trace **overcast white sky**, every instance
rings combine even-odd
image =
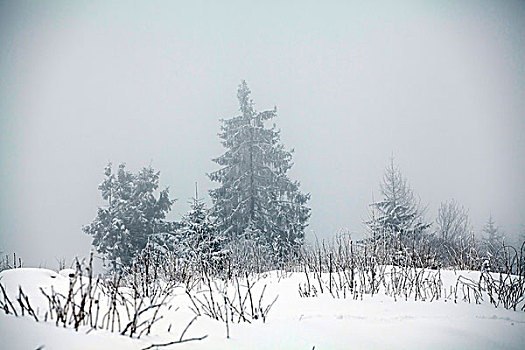
[[[171,216],[176,219],[187,210],[197,180],[202,193],[213,186],[204,174],[217,168],[210,160],[223,152],[218,139],[219,119],[237,115],[236,86],[246,78],[258,109],[277,107],[284,146],[296,149],[292,174],[311,195],[312,216],[307,236],[331,237],[341,227],[360,234],[373,194],[376,198],[383,171],[392,153],[420,199],[428,205],[428,218],[434,220],[439,202],[454,198],[469,209],[474,227],[478,232],[490,214],[508,232],[518,232],[525,223],[525,3],[521,1],[399,1],[393,2],[303,1],[113,2],[0,1],[0,251],[20,254],[28,265],[56,266],[56,259],[88,254],[91,240],[80,229],[94,218],[101,198],[97,188],[107,161],[124,162],[133,170],[150,163],[161,172],[161,181],[178,200]]]

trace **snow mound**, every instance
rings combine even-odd
[[[59,273],[60,275],[65,277],[74,278],[76,274],[76,272],[75,270],[70,268],[66,268],[59,271]]]
[[[16,269],[6,270],[0,273],[0,281],[6,288],[8,292],[12,292],[13,294],[18,293],[19,286],[27,294],[33,296],[36,294],[42,294],[39,288],[49,289],[52,285],[56,289],[57,287],[61,289],[66,288],[67,290],[69,283],[69,278],[65,277],[54,271],[46,269],[36,268],[20,268]]]

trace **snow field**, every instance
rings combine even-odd
[[[81,326],[78,332],[71,328],[56,327],[54,321],[38,322],[28,316],[16,317],[2,313],[0,317],[0,349],[35,349],[41,346],[45,349],[144,349],[150,345],[170,342],[178,339],[186,326],[195,316],[195,303],[202,313],[185,333],[184,339],[208,335],[205,339],[158,348],[177,349],[296,349],[329,349],[523,349],[525,345],[525,313],[495,307],[485,299],[478,304],[442,298],[432,302],[398,298],[397,301],[381,292],[373,296],[366,294],[356,300],[352,298],[340,299],[334,298],[326,291],[316,297],[300,297],[298,287],[306,281],[304,273],[284,273],[279,270],[250,277],[250,283],[255,283],[251,290],[254,304],[258,305],[260,296],[264,288],[262,303],[264,309],[277,297],[264,322],[260,319],[237,323],[237,316],[228,324],[230,339],[226,338],[226,324],[205,315],[206,296],[210,295],[205,284],[192,290],[193,303],[182,285],[175,287],[159,313],[163,318],[153,324],[151,334],[137,339],[99,329],[93,330],[88,326]],[[70,281],[68,274],[60,274],[50,270],[25,268],[2,271],[0,280],[11,300],[16,303],[19,285],[29,298],[31,305],[41,321],[48,308],[48,301],[39,289],[54,290],[63,294],[68,292]],[[242,298],[239,300],[235,285],[230,284],[227,288],[218,281],[212,281],[213,295],[218,305],[224,306],[224,301],[220,299],[222,290],[234,304],[246,297],[246,281],[239,280]],[[458,276],[464,276],[474,280],[479,277],[479,272],[441,270],[444,289],[456,283]],[[322,279],[328,280],[327,274],[323,274]]]

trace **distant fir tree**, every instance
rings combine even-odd
[[[245,232],[249,227],[250,235],[258,233],[257,241],[272,247],[275,254],[282,254],[303,243],[305,230],[310,214],[310,209],[306,204],[310,196],[299,191],[299,182],[290,180],[287,173],[292,166],[292,151],[286,151],[280,141],[280,132],[275,125],[269,128],[265,126],[266,122],[277,116],[276,108],[261,112],[256,112],[247,83],[243,80],[238,89],[237,97],[239,101],[241,115],[223,121],[219,135],[222,145],[228,150],[214,161],[222,168],[208,175],[211,180],[219,183],[220,187],[209,191],[213,202],[213,210],[218,219],[219,229],[231,240],[246,236]]]
[[[432,225],[429,223],[425,223],[423,217],[423,211],[412,190],[392,158],[389,165],[386,169],[380,187],[381,194],[383,198],[379,201],[371,204],[371,217],[366,223],[373,239],[378,240],[383,239],[395,245],[403,244],[408,245],[420,239],[424,231]]]
[[[525,225],[522,225],[521,230],[517,235],[515,241],[515,246],[519,249],[523,246],[525,245]]]
[[[489,258],[496,259],[502,259],[503,250],[502,249],[504,240],[504,236],[500,229],[496,225],[491,214],[482,230],[483,234],[483,244],[485,248],[485,251]]]
[[[130,172],[125,169],[125,164],[120,164],[117,173],[113,173],[112,166],[110,162],[105,169],[105,178],[99,186],[103,199],[107,201],[107,205],[98,209],[98,213],[93,222],[83,227],[83,231],[87,234],[93,236],[93,244],[98,252],[104,255],[110,262],[114,269],[119,269],[123,266],[129,266],[136,255],[145,248],[148,242],[169,231],[169,224],[165,220],[166,215],[169,211],[173,202],[169,197],[168,189],[161,190],[157,199],[154,192],[158,189],[160,172],[155,171],[152,167],[145,167],[136,174]]]
[[[177,234],[178,242],[175,250],[177,255],[181,258],[189,260],[194,262],[212,264],[212,266],[219,266],[226,253],[224,250],[225,240],[221,233],[217,228],[216,221],[210,214],[203,201],[196,194],[191,203],[190,210],[187,214],[183,216]]]

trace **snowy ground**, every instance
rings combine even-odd
[[[304,274],[292,274],[284,277],[276,272],[261,276],[257,288],[267,285],[264,297],[267,303],[279,295],[264,324],[261,319],[251,323],[230,324],[230,339],[226,338],[226,324],[202,315],[191,325],[184,338],[207,336],[204,340],[172,345],[161,349],[313,349],[390,349],[525,349],[525,312],[513,311],[495,307],[486,301],[481,304],[440,300],[432,302],[397,300],[384,295],[363,296],[363,300],[335,299],[327,292],[314,298],[300,298],[298,291],[299,284],[305,282]],[[51,321],[37,323],[31,316],[17,317],[0,312],[0,349],[142,349],[154,343],[164,343],[179,339],[181,332],[195,315],[189,308],[191,303],[181,287],[176,289],[170,302],[174,307],[164,312],[164,318],[154,325],[152,334],[137,340],[104,330],[90,330],[84,325],[77,333],[74,329],[58,327]],[[0,275],[2,283],[15,301],[19,284],[29,297],[33,306],[41,316],[47,308],[47,302],[38,287],[67,290],[69,278],[50,270],[25,268],[3,271]],[[455,283],[458,274],[475,275],[475,273],[443,271],[444,286]]]

